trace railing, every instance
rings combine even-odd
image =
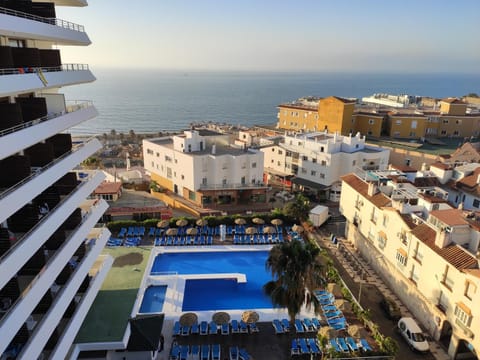
[[[201,184],[200,186],[200,190],[215,190],[236,189],[250,189],[267,188],[265,187],[269,186],[262,182],[253,184],[249,183],[238,183],[216,184]]]
[[[70,22],[61,19],[53,18],[47,18],[36,15],[31,14],[6,8],[0,7],[0,13],[3,14],[24,18],[30,20],[37,21],[64,28],[67,29],[80,32],[85,32],[84,26]]]
[[[62,112],[53,113],[40,118],[29,121],[25,123],[20,124],[10,128],[6,129],[0,131],[0,137],[25,129],[43,122],[56,118],[65,114],[77,111],[86,108],[93,106],[93,102],[88,100],[75,100],[71,101],[66,101],[66,111]]]
[[[49,67],[22,67],[12,68],[0,69],[0,75],[7,75],[26,74],[39,73],[39,71],[44,72],[48,72],[71,71],[82,71],[89,70],[89,64],[62,64],[61,66]]]
[[[11,187],[6,189],[0,193],[0,200],[1,200],[11,193],[13,192],[45,171],[54,166],[69,156],[77,151],[81,148],[85,146],[84,145],[97,137],[93,136],[82,143],[77,145],[74,145],[71,150],[70,150],[46,165],[42,167],[38,168],[38,170],[33,173]]]

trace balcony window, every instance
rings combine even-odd
[[[205,177],[203,178],[202,179],[202,185],[207,185],[207,178]]]
[[[241,179],[241,184],[244,185],[245,185],[246,181],[245,177],[244,175]]]
[[[387,242],[387,238],[386,234],[382,231],[381,230],[378,234],[377,240],[378,242],[378,247],[383,250],[386,246]]]
[[[311,176],[316,176],[316,171],[312,170],[311,172]]]
[[[416,284],[418,284],[419,278],[419,270],[420,270],[418,265],[412,264],[411,274],[410,277],[411,281],[415,283]]]
[[[252,164],[252,168],[256,168],[257,165],[256,162],[253,162]]]
[[[413,258],[418,262],[421,264],[422,264],[423,258],[424,256],[422,251],[422,247],[420,246],[420,242],[417,242],[414,252]]]
[[[400,247],[397,251],[396,256],[397,264],[402,266],[406,266],[407,262],[407,254],[405,250],[401,248]]]
[[[459,301],[456,305],[454,313],[456,317],[457,322],[459,322],[465,326],[470,327],[472,319],[472,316],[471,311],[466,305]]]
[[[465,288],[464,295],[467,299],[472,300],[473,296],[476,292],[477,289],[475,284],[470,281],[467,280],[465,284]]]
[[[450,271],[449,270],[449,266],[447,265],[445,269],[445,271],[442,276],[442,280],[441,282],[448,290],[452,291],[454,284],[454,280],[452,279],[452,275]]]

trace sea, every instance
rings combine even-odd
[[[191,123],[208,122],[225,123],[240,126],[267,125],[275,124],[277,120],[277,105],[286,102],[290,102],[305,96],[334,96],[359,98],[378,93],[404,94],[442,98],[450,96],[458,97],[471,93],[480,93],[480,74],[377,74],[355,73],[298,73],[175,71],[125,69],[91,69],[98,80],[92,83],[63,88],[67,100],[92,100],[99,112],[99,116],[69,130],[73,135],[85,135],[110,133],[113,128],[116,132],[152,133],[188,129]]]

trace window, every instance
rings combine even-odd
[[[377,215],[376,208],[373,208],[373,211],[372,211],[370,220],[375,224],[377,223],[378,213]]]
[[[352,166],[356,166],[356,160],[353,160],[352,162]]]
[[[448,124],[449,122],[449,120],[447,119],[443,119],[443,124]]]
[[[279,161],[277,161],[277,166],[281,166],[281,162]],[[273,161],[273,160],[272,159],[272,161]]]
[[[410,275],[410,279],[416,284],[418,283],[419,277],[419,271],[420,269],[418,265],[412,264],[411,274]]]
[[[378,240],[378,247],[383,250],[386,246],[387,240],[386,234],[382,231],[378,233],[377,242]]]
[[[189,190],[188,196],[191,201],[195,201],[196,199],[196,193],[192,191]]]
[[[445,287],[451,291],[453,289],[454,283],[451,272],[449,271],[449,267],[448,264],[445,268],[445,270],[442,276],[442,280],[441,282]]]
[[[252,164],[252,168],[256,168],[257,165],[256,162],[253,162]]]
[[[387,227],[388,223],[388,217],[385,215],[384,214],[382,221],[382,223],[383,227]]]
[[[182,181],[183,179],[184,181],[184,177],[185,178],[183,174],[181,176]]]
[[[414,132],[410,132],[409,135],[411,137],[415,137],[416,135],[416,133]]]
[[[396,120],[396,125],[401,125],[402,121],[400,120]]]
[[[272,147],[272,152],[275,152],[275,148]]]
[[[156,156],[159,157],[160,155],[160,153],[158,152],[156,152]]]
[[[241,183],[243,186],[246,182],[245,176],[244,175],[241,179]]]
[[[411,125],[411,129],[416,129],[417,127],[417,122],[416,120],[412,120]]]
[[[369,119],[369,124],[372,125],[376,122],[375,121],[374,119]]]
[[[464,296],[468,298],[470,300],[472,300],[473,296],[476,292],[476,285],[468,280],[465,283],[465,287]]]
[[[25,40],[17,39],[9,39],[8,44],[11,47],[22,47],[20,48],[26,47],[26,42]]]
[[[168,167],[167,168],[167,178],[172,178],[172,169]]]
[[[423,259],[423,254],[422,249],[420,245],[420,242],[417,242],[414,252],[413,258],[418,262],[421,264]]]
[[[320,149],[321,152],[324,152],[324,148],[323,145]]]
[[[396,256],[397,264],[399,265],[406,266],[407,262],[407,253],[401,248],[397,250]]]
[[[453,133],[454,136],[458,136],[459,135],[459,131],[457,130],[456,129]]]
[[[469,308],[464,304],[460,302],[456,304],[456,305],[454,313],[458,321],[464,325],[468,327],[470,326],[472,318],[471,312]]]
[[[223,179],[222,180],[222,185],[226,185],[227,183],[227,179],[225,178]]]
[[[308,173],[307,172],[307,170],[306,169],[302,167],[301,169],[301,173],[304,174]]]
[[[152,161],[151,164],[152,167],[154,167],[154,161]]]
[[[172,158],[169,156],[165,155],[165,158],[164,158],[166,162],[172,162]]]
[[[205,177],[203,178],[202,179],[202,185],[207,185],[207,178]]]
[[[320,173],[319,177],[322,179],[325,179],[325,174],[324,173]]]
[[[153,155],[154,152],[152,151],[154,150],[148,149],[147,150],[147,154],[152,155]]]
[[[278,150],[278,154],[281,155],[283,154],[283,151],[282,150]]]
[[[456,124],[462,125],[460,124],[462,124],[462,120],[456,120]]]
[[[304,156],[302,157],[303,161],[308,161],[308,157],[306,156]]]
[[[478,199],[474,199],[473,202],[472,206],[476,208],[479,208],[480,206],[480,200]]]
[[[327,164],[328,163],[324,160],[321,161],[321,166],[326,166]]]
[[[447,131],[446,130],[442,130],[441,133],[441,135],[446,135],[447,133]]]
[[[312,158],[312,161],[313,163],[317,163],[317,159],[316,158]]]
[[[312,170],[311,172],[311,176],[316,176],[316,171]]]

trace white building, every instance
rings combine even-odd
[[[3,1],[0,10],[0,164],[0,300],[0,353],[2,358],[34,359],[41,358],[64,359],[89,308],[112,262],[110,258],[98,257],[110,234],[107,229],[93,229],[107,207],[106,201],[85,200],[105,178],[101,173],[95,173],[81,179],[71,170],[102,147],[100,142],[93,138],[72,146],[71,136],[62,132],[98,115],[90,101],[69,101],[59,92],[61,87],[91,82],[96,79],[85,64],[61,64],[59,50],[53,49],[53,45],[89,45],[90,41],[82,26],[55,18],[55,5],[86,6],[86,0],[54,0],[47,3],[23,1]]]
[[[146,171],[150,173],[152,181],[157,182],[160,186],[173,192],[199,207],[211,207],[256,204],[266,204],[266,187],[263,182],[263,152],[244,147],[235,147],[230,144],[228,135],[222,134],[208,130],[192,130],[178,136],[143,140],[144,164]]]
[[[333,201],[339,201],[341,187],[340,176],[344,175],[353,171],[357,168],[365,169],[380,170],[386,169],[388,165],[389,150],[366,145],[365,140],[359,133],[355,136],[344,136],[322,132],[305,134],[285,135],[284,140],[277,145],[262,148],[261,150],[265,155],[265,171],[269,181],[276,178],[282,182],[285,179],[291,179],[292,183],[304,190],[311,190],[320,192],[326,197]]]
[[[365,172],[361,178],[353,173],[342,177],[341,212],[347,218],[346,237],[377,272],[383,276],[384,280],[420,322],[429,334],[445,345],[452,359],[477,359],[476,353],[480,347],[480,325],[479,318],[480,286],[479,252],[480,236],[480,212],[476,213],[453,208],[447,203],[448,193],[418,188],[401,176],[392,176],[374,172]]]

